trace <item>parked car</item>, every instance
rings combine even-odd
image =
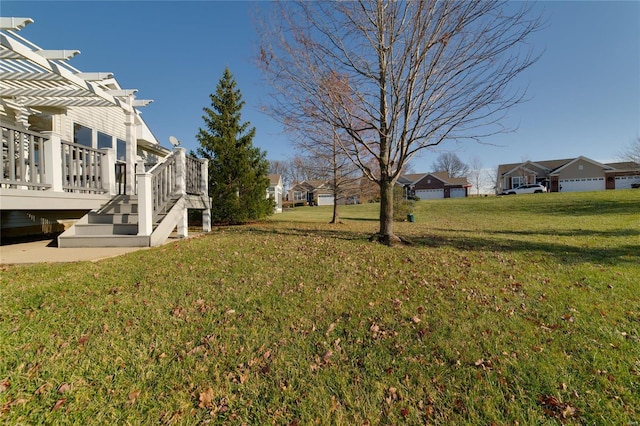
[[[504,195],[524,194],[531,193],[542,193],[547,192],[546,187],[540,184],[529,184],[525,185],[522,185],[516,188],[510,189],[503,192]]]

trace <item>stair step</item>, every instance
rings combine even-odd
[[[131,203],[119,204],[108,205],[102,208],[100,212],[102,214],[114,214],[118,213],[123,214],[138,214],[138,206],[137,201],[135,204]]]
[[[138,231],[138,227],[137,223],[133,224],[127,223],[93,223],[91,224],[76,224],[76,235],[82,236],[89,235],[95,236],[106,235],[137,235]]]
[[[150,244],[150,236],[124,235],[111,236],[105,235],[76,235],[67,237],[63,236],[58,237],[58,247],[63,248],[82,248],[105,247],[148,247]]]
[[[88,222],[91,224],[138,224],[138,214],[128,213],[122,213],[106,214],[93,212],[89,212],[88,217]]]

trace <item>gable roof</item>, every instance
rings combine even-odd
[[[281,175],[279,174],[269,174],[268,177],[271,186],[277,186],[282,184]]]
[[[578,157],[557,168],[551,171],[550,174],[557,174],[563,169],[579,161],[584,161],[595,165],[604,169],[608,169],[609,170],[613,169],[613,167],[603,164],[585,157],[581,156]]]
[[[313,192],[313,191],[325,188],[327,186],[327,182],[322,180],[310,180],[308,181],[298,182],[291,187],[291,191],[302,190],[309,192]]]
[[[575,159],[569,158],[571,159],[546,160],[542,161],[532,161],[528,160],[521,162],[517,163],[503,164],[499,165],[498,170],[498,175],[501,176],[512,173],[520,167],[529,164],[539,167],[545,170],[550,171],[554,170],[570,162]]]
[[[626,162],[605,163],[606,165],[611,167],[617,170],[624,171],[630,170],[631,171],[640,170],[640,164],[630,161],[624,161]]]
[[[448,172],[435,172],[427,174],[433,176],[444,183],[449,186],[471,186],[466,177],[453,177],[449,176]]]
[[[421,180],[421,179],[427,175],[426,173],[415,173],[413,174],[407,174],[403,175],[398,178],[398,183],[405,184],[414,184]]]

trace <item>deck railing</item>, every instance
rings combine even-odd
[[[2,138],[2,174],[0,182],[0,187],[5,188],[18,189],[41,190],[47,189],[52,186],[46,182],[45,175],[45,170],[44,145],[45,139],[43,135],[25,130],[20,130],[4,124],[1,126]]]
[[[115,154],[113,149],[97,149],[61,140],[60,135],[50,132],[39,133],[2,124],[2,175],[0,181],[0,187],[4,189],[33,190],[45,190],[57,192],[104,194],[115,194],[116,181]]]
[[[186,150],[180,146],[146,173],[141,166],[136,174],[138,194],[139,223],[139,235],[151,235],[153,227],[161,213],[165,213],[170,202],[186,195],[197,195],[208,200],[208,165],[207,161],[186,156]]]
[[[106,179],[103,175],[103,168],[102,164],[106,155],[105,151],[77,144],[61,141],[61,148],[62,152],[61,156],[63,175],[62,174],[63,182],[62,187],[66,192],[87,193],[103,193],[108,192],[108,188],[103,187],[103,183]]]

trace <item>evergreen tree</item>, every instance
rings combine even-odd
[[[244,104],[240,90],[236,88],[236,81],[227,67],[217,86],[215,94],[210,95],[211,107],[205,107],[203,118],[207,129],[200,128],[197,137],[201,146],[196,150],[199,155],[209,160],[209,194],[212,199],[212,222],[217,223],[240,223],[263,218],[273,212],[273,200],[266,198],[269,182],[267,176],[269,166],[265,152],[252,145],[255,129],[249,122],[241,123],[241,110]]]

